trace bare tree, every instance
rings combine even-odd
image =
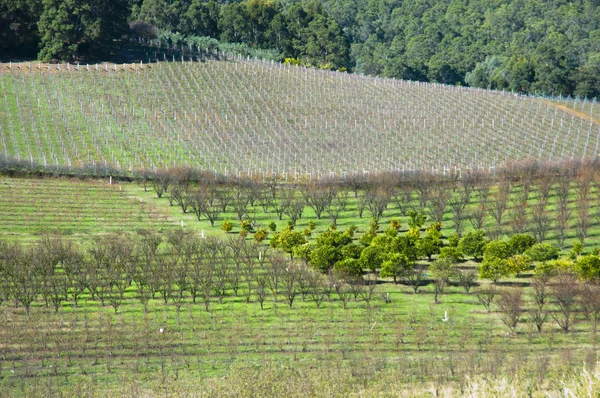
[[[338,297],[342,303],[344,309],[347,309],[347,305],[351,300],[353,295],[352,288],[349,282],[344,274],[332,269],[329,273],[329,283],[331,287],[336,293]]]
[[[319,308],[324,300],[328,295],[329,284],[324,281],[322,274],[313,270],[309,270],[306,276],[308,283],[310,287],[309,294],[312,299],[315,303],[316,307]]]
[[[497,292],[495,284],[490,284],[484,288],[477,290],[476,295],[478,300],[486,309],[489,313],[491,310],[491,305]]]
[[[557,237],[560,247],[563,248],[569,229],[569,222],[571,218],[571,211],[569,207],[569,197],[571,189],[571,184],[574,178],[570,169],[565,167],[566,168],[559,168],[554,172],[558,174],[555,192],[557,198],[556,211],[556,217]]]
[[[582,244],[587,237],[590,224],[590,216],[589,212],[590,208],[590,200],[591,184],[593,177],[592,171],[587,168],[581,168],[576,178],[575,183],[577,219],[576,228],[577,237]]]
[[[447,203],[451,195],[451,192],[446,185],[445,181],[438,181],[438,183],[433,185],[431,189],[432,193],[430,197],[428,202],[429,206],[428,207],[430,215],[431,220],[437,222],[441,222],[446,211]]]
[[[319,221],[322,214],[331,204],[333,197],[335,191],[329,182],[325,181],[312,181],[308,183],[301,185],[301,192],[307,205],[312,208]]]
[[[523,310],[522,288],[512,288],[500,292],[499,297],[496,303],[501,313],[501,320],[506,326],[514,330],[517,325]]]
[[[169,186],[171,183],[171,176],[168,169],[158,169],[152,177],[152,185],[158,198],[160,199],[164,193],[168,191]]]
[[[361,290],[360,295],[368,306],[375,295],[378,285],[378,278],[377,273],[369,273],[363,277],[364,288]]]
[[[237,216],[240,222],[247,213],[251,200],[251,195],[250,182],[244,179],[237,179],[232,185],[230,189],[231,195],[231,200],[230,202]]]
[[[306,204],[302,198],[297,198],[292,190],[288,190],[286,196],[282,200],[282,209],[284,214],[289,217],[293,225],[296,225],[297,220],[301,218]]]
[[[295,264],[290,261],[286,259],[287,266],[282,274],[281,281],[282,279],[283,290],[286,300],[290,308],[292,308],[294,300],[298,293],[298,283],[301,276],[301,271],[300,269],[301,265]]]
[[[580,300],[580,307],[587,320],[591,321],[594,333],[597,333],[598,320],[600,322],[600,287],[597,283],[591,282],[584,283],[581,288]]]
[[[336,225],[341,212],[345,210],[347,206],[348,200],[348,192],[344,190],[338,189],[332,190],[332,198],[331,202],[325,209],[325,211],[331,220],[332,224]]]
[[[464,230],[464,226],[466,218],[466,207],[468,203],[468,198],[464,198],[462,194],[452,196],[449,200],[448,203],[452,213],[452,218],[453,228],[460,237]]]
[[[502,174],[498,181],[498,188],[494,196],[494,200],[488,209],[496,223],[494,230],[489,235],[497,239],[503,235],[503,219],[508,206],[508,201],[512,184],[505,174]]]
[[[510,212],[510,224],[513,234],[521,234],[527,231],[529,223],[527,213],[527,202],[529,195],[529,191],[524,188],[526,187],[521,187],[522,189],[517,192],[514,196],[512,202],[512,208]]]
[[[414,188],[411,183],[411,182],[402,176],[398,184],[393,191],[392,200],[403,216],[407,216],[408,212],[413,209],[413,204],[412,206]]]
[[[577,278],[575,275],[569,272],[561,272],[556,277],[551,287],[551,293],[552,299],[557,311],[552,313],[552,316],[565,333],[569,331],[574,321],[578,294],[579,294],[579,288]]]
[[[533,221],[532,226],[532,231],[534,236],[539,243],[543,243],[551,227],[551,221],[547,209],[552,181],[550,178],[543,178],[538,185],[537,195],[532,210],[532,217]]]
[[[456,267],[454,271],[454,275],[457,279],[460,286],[464,289],[467,294],[471,294],[470,293],[471,288],[475,286],[477,278],[477,270],[473,268],[460,268]]]
[[[550,297],[549,282],[549,277],[544,275],[536,276],[532,279],[532,296],[534,304],[533,308],[530,312],[530,317],[536,326],[539,333],[541,333],[543,326],[547,319],[548,315],[547,303]]]
[[[365,202],[366,207],[371,214],[373,219],[377,222],[381,218],[389,203],[391,199],[391,195],[388,190],[380,187],[379,188],[366,191],[364,196]]]
[[[405,283],[411,286],[415,294],[418,293],[418,290],[422,284],[425,279],[424,273],[425,275],[426,266],[422,264],[417,263],[412,266],[407,268],[402,274],[402,278]]]

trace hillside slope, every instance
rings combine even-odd
[[[214,61],[89,67],[33,65],[5,66],[0,74],[0,89],[4,104],[0,106],[1,154],[50,167],[58,165],[111,164],[123,169],[185,165],[221,172],[341,174],[367,171],[420,169],[440,172],[469,167],[486,169],[500,166],[503,162],[528,159],[551,160],[592,157],[597,155],[600,127],[584,112],[594,107],[560,101],[560,106],[547,100],[491,91],[368,77],[303,68],[274,63],[238,60]]]

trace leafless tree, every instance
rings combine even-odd
[[[523,310],[522,288],[511,288],[500,292],[499,297],[496,303],[501,313],[501,320],[505,325],[514,330],[517,325]]]
[[[415,294],[418,293],[418,290],[425,279],[424,273],[425,275],[426,266],[422,264],[417,263],[407,269],[402,273],[401,277],[404,282],[405,283],[411,286]]]
[[[574,178],[572,171],[568,168],[560,168],[554,172],[558,175],[555,189],[555,193],[557,198],[556,209],[556,221],[557,237],[560,248],[564,247],[564,243],[567,237],[569,229],[569,222],[571,218],[571,210],[569,207],[569,196],[571,189],[571,184]]]
[[[372,189],[365,192],[364,198],[366,207],[371,214],[373,219],[377,221],[381,218],[389,203],[391,199],[391,195],[389,190],[379,187],[376,189]]]
[[[595,282],[590,281],[582,285],[581,289],[580,300],[580,307],[586,319],[592,322],[593,330],[595,334],[597,330],[598,321],[600,321],[600,286]]]
[[[400,211],[403,216],[407,216],[408,212],[413,209],[413,204],[412,206],[414,188],[411,182],[407,180],[404,176],[401,176],[397,185],[394,189],[392,197],[393,202]]]
[[[299,280],[302,274],[300,269],[302,266],[294,263],[290,260],[286,259],[287,266],[283,272],[281,279],[283,287],[283,292],[287,302],[290,308],[292,308],[294,300],[298,293]]]
[[[590,224],[590,201],[591,185],[593,178],[592,170],[582,167],[578,172],[575,182],[576,203],[577,217],[576,230],[577,236],[580,242],[583,243],[587,237]]]
[[[520,189],[514,196],[512,202],[512,208],[510,212],[510,224],[513,234],[519,234],[524,233],[528,230],[529,222],[527,212],[527,202],[529,195],[529,191],[524,189]]]
[[[483,288],[479,289],[476,294],[478,300],[486,309],[489,313],[491,310],[491,305],[497,293],[496,285],[491,284]]]
[[[306,276],[307,277],[307,281],[310,287],[309,294],[313,301],[314,301],[317,308],[320,308],[322,303],[328,295],[329,284],[325,282],[322,275],[318,272],[310,269]]]
[[[569,272],[561,272],[556,277],[551,287],[551,297],[557,311],[552,313],[552,316],[563,330],[567,333],[570,329],[574,320],[576,312],[577,298],[579,294],[579,287],[577,277],[573,274]]]
[[[369,273],[364,276],[363,279],[364,288],[361,290],[360,295],[367,305],[370,305],[371,300],[372,300],[376,293],[378,285],[378,278],[377,273]]]
[[[451,195],[451,192],[448,188],[445,181],[438,181],[438,183],[433,185],[431,189],[431,196],[429,197],[428,206],[431,221],[441,222],[446,211],[447,203]]]
[[[488,209],[497,224],[490,235],[497,239],[503,235],[503,218],[508,207],[508,203],[511,187],[511,182],[503,172],[498,180],[498,188],[494,196],[494,200]]]
[[[454,271],[454,275],[457,279],[459,284],[465,291],[469,295],[471,288],[475,286],[477,278],[477,270],[473,268],[462,268],[456,267]]]
[[[550,297],[549,281],[549,277],[544,275],[536,276],[532,279],[532,296],[534,304],[532,309],[530,312],[530,317],[537,329],[541,334],[543,326],[547,319],[548,315],[547,303]]]
[[[283,213],[290,218],[293,225],[296,225],[297,220],[301,218],[306,204],[303,198],[295,197],[294,191],[288,189],[286,197],[282,198],[282,203]]]
[[[344,309],[347,309],[348,304],[351,300],[353,296],[352,288],[346,276],[334,270],[329,271],[329,283],[331,287],[336,293],[338,297],[342,303]]]
[[[238,179],[233,183],[229,189],[231,193],[231,200],[230,202],[237,216],[240,222],[247,213],[251,200],[251,190],[250,186],[251,182],[247,180],[243,179]]]
[[[331,205],[333,197],[335,191],[331,183],[327,181],[316,181],[314,180],[300,186],[300,190],[307,205],[312,208],[315,213],[316,217],[320,220],[323,212]]]
[[[165,192],[167,192],[171,183],[171,175],[167,169],[159,169],[153,174],[152,179],[152,186],[156,193],[159,200]]]
[[[325,211],[331,220],[333,225],[337,225],[337,221],[340,215],[340,213],[346,209],[348,202],[348,192],[344,190],[340,189],[336,189],[332,191],[332,198],[331,202],[325,209]]]

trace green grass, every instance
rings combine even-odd
[[[132,195],[117,184],[110,186],[107,181],[90,180],[86,181],[67,179],[30,179],[0,178],[0,218],[2,226],[0,230],[0,238],[21,241],[37,240],[42,234],[60,232],[78,241],[91,239],[96,235],[119,231],[134,232],[140,229],[162,230],[166,231],[177,226],[162,210]]]
[[[10,301],[0,304],[0,388],[18,395],[33,385],[49,383],[59,390],[75,387],[84,379],[102,391],[119,391],[125,377],[148,389],[160,378],[194,381],[211,380],[229,375],[240,365],[258,369],[288,367],[307,370],[340,368],[351,373],[354,383],[375,386],[377,378],[391,371],[398,382],[461,386],[466,375],[508,375],[525,368],[542,380],[557,372],[597,357],[598,335],[580,313],[573,330],[566,335],[550,317],[540,335],[524,313],[516,330],[511,332],[501,321],[495,305],[489,314],[473,294],[468,295],[458,286],[449,286],[438,304],[434,304],[432,284],[424,286],[415,295],[410,287],[382,280],[371,306],[360,300],[352,300],[345,310],[334,292],[319,310],[310,299],[303,301],[299,294],[292,309],[287,306],[282,295],[267,300],[262,311],[254,296],[249,304],[229,290],[222,303],[213,298],[208,313],[202,303],[193,304],[188,296],[180,310],[171,302],[151,300],[147,315],[137,299],[135,284],[127,288],[125,301],[116,314],[112,308],[84,295],[77,309],[67,300],[56,314],[39,300],[34,304],[30,318]],[[53,179],[31,180],[0,179],[2,238],[26,242],[37,240],[44,231],[67,230],[71,239],[84,242],[95,235],[121,230],[181,228],[182,219],[185,229],[208,235],[226,236],[220,229],[221,220],[237,218],[231,211],[221,215],[214,227],[177,207],[132,183],[118,183],[110,187],[103,181],[57,180]],[[360,233],[366,229],[370,220],[367,211],[362,219],[357,216],[356,202],[353,198],[337,224],[340,229],[357,224]],[[502,280],[501,287],[509,289],[521,284],[525,285],[525,308],[531,308],[529,273],[519,277]],[[261,226],[275,220],[280,231],[287,223],[287,219],[278,221],[274,213],[263,214],[257,205],[251,212]],[[304,229],[309,221],[317,221],[317,234],[329,227],[328,219],[316,220],[308,206],[296,229]],[[384,227],[391,218],[401,218],[404,229],[407,224],[397,208],[391,204],[380,223]],[[587,252],[598,243],[599,227],[594,221],[585,247]],[[443,231],[446,236],[452,232],[449,211],[444,217]],[[386,304],[380,296],[388,293],[392,303]],[[462,266],[473,267],[476,263],[466,262]],[[441,321],[446,311],[450,321]],[[469,206],[476,206],[476,196]],[[575,235],[572,231],[567,247]]]

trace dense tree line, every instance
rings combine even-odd
[[[242,43],[254,48],[274,50],[293,62],[329,68],[354,70],[361,73],[406,79],[454,84],[465,84],[477,87],[512,90],[516,92],[595,97],[600,93],[600,25],[600,7],[595,0],[559,1],[505,0],[500,2],[443,0],[439,1],[353,0],[306,0],[298,2],[251,0],[224,2],[189,0],[170,2],[163,0],[104,0],[98,3],[87,0],[54,1],[50,0],[5,0],[0,7],[0,52],[37,54],[42,59],[71,59],[75,56],[100,55],[113,41],[128,33],[133,36],[151,38],[162,32],[178,34],[169,36],[169,44],[183,44],[195,37],[210,37],[233,43]]]

